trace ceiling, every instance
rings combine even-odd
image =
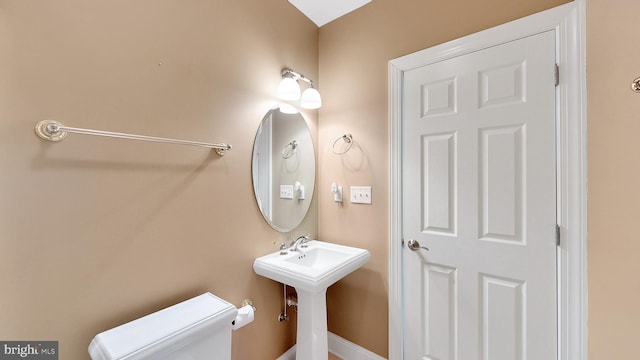
[[[316,24],[319,28],[320,27],[366,4],[373,0],[289,0],[289,2]]]

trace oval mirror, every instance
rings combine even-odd
[[[277,109],[268,112],[263,119],[257,131],[253,148],[252,173],[254,192],[258,206],[265,220],[276,230],[282,232],[290,232],[300,225],[309,210],[315,185],[315,153],[311,134],[306,122],[300,113],[292,114],[286,114]]]

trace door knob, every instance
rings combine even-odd
[[[410,239],[407,244],[407,245],[410,250],[415,251],[419,249],[423,249],[427,251],[429,251],[428,247],[420,246],[420,244],[417,240],[413,239]]]

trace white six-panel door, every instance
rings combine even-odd
[[[556,218],[555,105],[555,33],[550,31],[404,72],[403,83],[403,210],[404,352],[406,360],[554,360],[557,353]],[[406,244],[411,238],[428,249],[409,250]]]

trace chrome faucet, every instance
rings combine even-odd
[[[304,244],[309,241],[310,241],[310,237],[307,235],[302,235],[304,236],[299,236],[291,246],[290,249],[292,251],[299,251],[298,248],[299,247],[303,248],[309,246]]]

